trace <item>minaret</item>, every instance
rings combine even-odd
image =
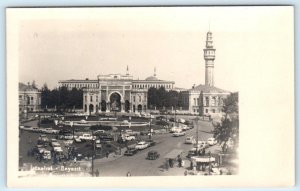
[[[212,86],[214,86],[214,68],[215,52],[216,48],[215,50],[213,47],[212,33],[209,31],[208,33],[207,31],[206,43],[206,47],[204,50],[205,68],[205,85]]]

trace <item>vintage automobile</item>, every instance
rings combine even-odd
[[[157,145],[156,144],[156,142],[152,139],[148,139],[144,141],[147,143],[149,147]]]
[[[134,148],[128,148],[124,153],[124,155],[128,156],[132,156],[137,153],[138,150]]]
[[[185,132],[181,131],[182,132],[178,131],[180,132],[176,132],[172,134],[174,137],[184,136],[185,134]]]
[[[144,142],[146,141],[142,141],[138,143],[137,144],[135,147],[136,149],[140,150],[144,149],[148,147],[148,143]]]
[[[42,130],[43,133],[52,134],[58,134],[59,132],[59,130],[56,130],[52,128],[46,128]]]
[[[152,151],[149,151],[147,155],[147,159],[152,160],[157,160],[155,159],[159,158],[160,154],[155,150],[150,150]]]
[[[185,144],[193,144],[194,140],[193,136],[188,136],[190,137],[186,137]]]
[[[208,137],[207,142],[210,146],[217,144],[217,140],[214,138],[209,138]]]

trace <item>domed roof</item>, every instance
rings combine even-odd
[[[144,80],[151,81],[158,81],[158,78],[154,76],[150,76],[148,77]]]

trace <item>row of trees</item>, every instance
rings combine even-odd
[[[166,91],[164,87],[161,87],[158,89],[151,87],[148,91],[148,108],[152,109],[152,108],[156,107],[157,109],[161,109],[164,107],[169,108],[173,106],[174,107],[182,107],[181,98],[182,95],[176,91]]]
[[[48,89],[47,85],[45,83],[44,85],[41,89],[41,107],[44,108],[52,108],[56,107],[59,110],[71,109],[76,108],[82,108],[83,100],[83,91],[79,89],[74,88],[71,90],[69,90],[65,87],[56,88],[52,90]]]

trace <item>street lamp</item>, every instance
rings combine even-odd
[[[75,131],[74,133],[74,128],[72,128],[74,124],[73,125],[73,121],[71,121],[70,124],[70,126],[73,132],[73,139],[75,142],[75,136],[74,138]]]
[[[200,119],[198,116],[195,118],[195,123],[197,128],[196,129],[196,153],[198,156],[198,131],[199,123],[198,123]]]
[[[211,164],[210,160],[211,156],[211,152],[209,150],[208,154],[209,158],[209,175],[211,175],[211,171],[210,173],[211,169]]]
[[[93,145],[92,160],[92,176],[94,176],[94,164],[95,150],[95,141],[96,141],[94,137],[94,132],[92,129],[92,139]]]
[[[152,121],[151,117],[151,113],[150,115],[150,119],[149,126],[149,138],[151,141],[152,135],[151,122]]]

